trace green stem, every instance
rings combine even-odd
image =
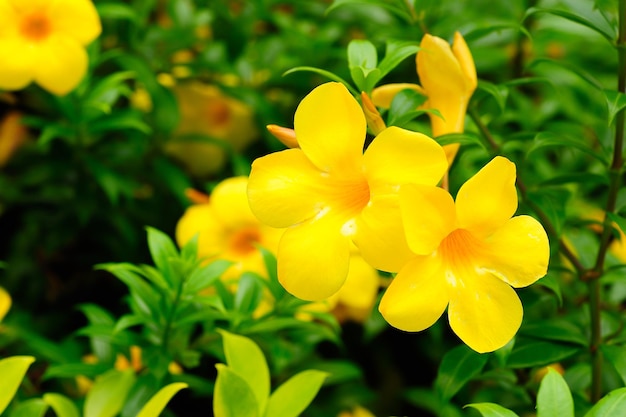
[[[612,222],[608,213],[615,213],[618,192],[621,185],[621,178],[624,161],[623,157],[624,135],[626,116],[623,108],[617,114],[615,120],[615,131],[613,157],[609,171],[609,186],[600,244],[595,264],[586,276],[588,280],[591,331],[590,350],[592,358],[592,376],[591,399],[593,403],[598,402],[602,394],[602,355],[600,347],[602,343],[601,324],[601,312],[602,288],[599,279],[604,274],[604,265],[612,234]],[[618,91],[626,94],[626,0],[619,0],[619,27],[616,48],[618,56]]]
[[[184,281],[182,279],[176,291],[176,292],[171,309],[169,312],[163,333],[162,344],[161,349],[163,353],[167,354],[170,336],[172,331],[173,323],[177,308],[181,298]]]

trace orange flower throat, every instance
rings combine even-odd
[[[24,18],[20,25],[20,31],[25,37],[34,41],[40,41],[46,38],[52,32],[52,25],[49,18],[44,14],[40,12],[34,12],[24,17]]]

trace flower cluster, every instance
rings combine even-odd
[[[393,326],[408,331],[418,331],[428,328],[447,310],[452,330],[470,347],[479,352],[493,351],[503,346],[514,336],[522,321],[522,305],[514,289],[532,284],[546,273],[549,255],[548,239],[542,226],[530,216],[513,216],[517,209],[516,166],[505,157],[496,157],[461,187],[455,201],[448,191],[438,186],[455,156],[458,146],[445,149],[427,135],[391,126],[382,130],[365,150],[366,118],[359,104],[341,83],[327,83],[316,88],[302,100],[295,113],[293,139],[299,147],[270,154],[254,161],[248,184],[248,197],[251,210],[262,223],[285,230],[278,245],[278,279],[290,293],[305,300],[324,300],[342,289],[351,269],[351,245],[355,245],[368,263],[377,269],[397,274],[383,296],[380,307],[383,317]],[[471,55],[462,37],[457,34],[452,48],[443,40],[426,34],[417,57],[418,72],[428,99],[426,106],[437,109],[442,117],[431,115],[433,136],[462,131],[468,100],[476,86],[476,75]],[[400,89],[387,86],[373,94],[375,103],[388,92]]]

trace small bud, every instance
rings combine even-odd
[[[206,194],[196,190],[192,188],[189,188],[184,191],[186,197],[194,204],[205,204],[209,203],[210,199],[209,195]]]
[[[362,103],[362,107],[366,118],[367,124],[370,129],[374,135],[378,135],[381,132],[386,129],[386,125],[377,109],[372,102],[369,96],[363,91],[361,94]]]
[[[296,137],[295,131],[292,129],[283,127],[276,125],[271,124],[266,126],[267,130],[282,143],[289,148],[300,148]]]

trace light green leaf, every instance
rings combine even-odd
[[[3,375],[0,379],[0,415],[4,411],[15,395],[29,367],[35,360],[35,358],[31,356],[14,356],[0,360],[0,375]]]
[[[466,405],[465,407],[473,408],[480,412],[483,417],[519,417],[516,413],[497,404],[491,403],[476,403]]]
[[[251,314],[257,307],[264,297],[264,292],[265,286],[262,282],[263,279],[256,274],[248,272],[244,272],[241,276],[238,283],[237,291],[235,295],[235,308],[239,311],[245,314]]]
[[[255,417],[259,417],[259,407],[251,387],[245,380],[230,368],[222,364],[217,364],[218,375],[215,384],[213,403],[213,411],[215,417],[240,417],[244,416]]]
[[[569,387],[561,375],[550,367],[547,374],[542,379],[537,396],[537,417],[574,417],[574,405],[572,396]]]
[[[341,83],[350,91],[352,95],[357,96],[361,94],[349,83],[342,78],[335,74],[329,71],[314,67],[306,66],[299,66],[290,69],[284,72],[283,75],[284,76],[297,72],[304,71],[313,72],[319,74],[328,78],[331,80]]]
[[[625,384],[626,384],[626,350],[623,346],[607,345],[602,345],[601,348],[602,351],[607,360],[613,365]]]
[[[162,273],[171,286],[173,283],[170,276],[170,272],[169,263],[171,258],[178,258],[178,252],[174,243],[170,237],[164,233],[152,227],[147,227],[147,236],[150,253],[155,264]]]
[[[446,402],[454,396],[461,388],[475,376],[479,374],[487,362],[489,355],[476,353],[476,352],[464,345],[460,345],[446,352],[441,362],[435,382],[435,388],[443,402]]]
[[[612,90],[604,90],[606,100],[608,108],[608,125],[612,124],[614,119],[618,112],[622,111],[626,106],[626,94],[618,91]]]
[[[43,395],[43,399],[54,411],[58,417],[80,417],[79,411],[75,404],[68,398],[63,395],[55,393],[47,393]]]
[[[158,417],[172,397],[182,389],[187,388],[188,384],[180,382],[172,383],[162,388],[146,403],[137,416],[138,417]]]
[[[221,330],[220,333],[222,334],[226,359],[229,368],[243,379],[250,386],[258,406],[258,414],[262,416],[270,391],[270,375],[266,360],[261,350],[254,341],[244,336],[237,335]]]
[[[626,388],[622,388],[611,391],[586,413],[584,417],[614,417],[626,415]]]
[[[183,290],[183,294],[188,295],[193,295],[198,294],[201,290],[205,289],[211,285],[233,264],[231,261],[223,260],[215,260],[207,265],[199,267],[193,270],[184,284]]]
[[[99,15],[101,19],[125,19],[130,20],[136,23],[139,18],[136,12],[131,6],[123,4],[117,3],[100,3],[95,5]]]
[[[369,41],[361,39],[356,39],[349,42],[347,50],[349,67],[361,67],[368,70],[376,68],[378,61],[376,47]]]
[[[87,395],[84,406],[84,417],[114,417],[120,412],[125,402],[126,398],[136,379],[134,371],[130,369],[124,371],[120,371],[113,369],[98,377]]]
[[[9,417],[43,417],[47,410],[49,406],[42,399],[37,398],[33,399],[30,399],[20,403],[16,406],[12,410]]]
[[[269,400],[265,417],[297,417],[306,409],[316,396],[324,381],[327,376],[325,372],[314,370],[307,370],[299,373],[292,377],[280,386],[271,396]]]
[[[333,10],[341,6],[348,5],[353,5],[360,4],[379,6],[391,12],[404,20],[408,23],[413,23],[413,18],[409,11],[402,7],[399,7],[387,2],[382,2],[379,0],[334,0],[332,5],[327,8],[326,13],[328,13]]]
[[[420,49],[417,43],[406,41],[387,40],[385,56],[378,66],[380,73],[380,79],[390,72],[406,58],[417,53]]]
[[[608,212],[607,215],[610,219],[612,221],[617,224],[620,230],[621,228],[622,233],[626,233],[626,219],[620,215]]]

